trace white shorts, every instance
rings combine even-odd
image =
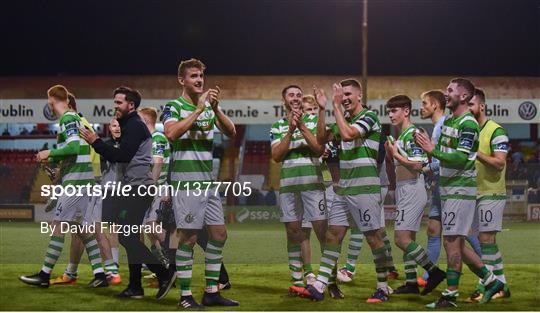
[[[361,194],[357,195],[336,195],[331,205],[329,217],[329,225],[334,226],[351,226],[349,222],[349,216],[350,216],[354,224],[361,232],[365,232],[382,228],[385,225],[383,224],[384,216],[383,208],[381,204],[381,194]]]
[[[157,195],[154,198],[150,207],[147,211],[144,218],[143,223],[144,224],[157,221],[157,212],[155,212],[159,209],[161,201],[161,196]]]
[[[502,229],[503,214],[506,204],[506,200],[500,199],[491,199],[481,198],[476,200],[476,212],[472,228],[475,235],[479,232],[500,232]]]
[[[86,220],[87,215],[86,214],[89,206],[90,200],[90,196],[84,194],[81,196],[73,196],[69,197],[64,195],[59,197],[55,210],[54,217],[54,221],[61,221],[83,223],[83,222],[88,223],[92,222]]]
[[[382,210],[381,219],[381,223],[382,227],[385,227],[385,216],[384,203],[389,190],[388,186],[381,186],[381,202]]]
[[[471,229],[476,211],[476,200],[456,199],[441,200],[442,208],[441,215],[442,231],[443,235],[454,236],[452,235],[468,236]]]
[[[92,196],[89,202],[88,208],[85,215],[84,220],[89,223],[94,223],[103,221],[102,220],[102,207],[103,199],[99,196]]]
[[[282,215],[281,216],[281,222],[305,221],[308,222],[327,219],[327,207],[325,193],[321,190],[312,190],[308,191],[304,191],[291,193],[279,193],[279,201]]]
[[[176,225],[178,229],[202,229],[204,225],[224,225],[225,223],[224,214],[220,197],[214,195],[215,190],[209,189],[206,197],[202,196],[197,197],[193,196],[192,192],[188,194],[187,190],[179,190],[178,195],[172,198],[172,204],[175,216]]]
[[[396,183],[396,213],[394,225],[395,230],[402,230],[418,232],[419,231],[423,213],[425,207],[427,202],[427,193],[425,189],[423,177],[418,179],[414,179],[402,181]]]

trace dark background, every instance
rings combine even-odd
[[[196,57],[207,63],[209,74],[285,75],[296,74],[361,74],[361,32],[362,2],[349,0],[294,0],[148,1],[7,1],[0,6],[0,29],[2,41],[0,65],[0,75],[71,75],[174,74],[180,59]],[[540,0],[369,0],[369,75],[443,75],[540,76]]]

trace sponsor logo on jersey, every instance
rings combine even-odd
[[[165,107],[165,108],[162,115],[162,120],[165,121],[170,118],[172,117],[172,113],[169,107]]]
[[[466,138],[465,138],[460,141],[459,146],[467,149],[471,149],[473,145],[473,140]]]
[[[202,129],[207,131],[211,129],[211,124],[209,120],[205,120],[201,121],[198,120],[196,123],[196,125]]]
[[[69,137],[76,135],[78,135],[78,129],[74,128],[70,128],[72,129],[67,129],[66,132],[66,136]]]
[[[79,129],[78,131],[78,126],[77,122],[70,122],[65,124],[66,130],[66,136],[69,137],[74,135],[78,135]]]
[[[155,154],[159,155],[163,155],[165,151],[165,144],[158,143],[157,145],[156,143],[156,149]]]

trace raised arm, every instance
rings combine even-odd
[[[164,133],[167,138],[172,142],[181,137],[184,133],[190,129],[194,122],[198,119],[199,115],[203,113],[205,108],[205,102],[208,95],[210,91],[207,91],[200,97],[196,109],[190,114],[184,118],[180,116],[179,107],[170,102],[165,106],[163,115]]]
[[[358,129],[358,128],[353,125],[350,125],[346,120],[344,116],[341,104],[343,99],[343,87],[338,84],[334,84],[333,87],[334,94],[333,99],[333,103],[334,113],[336,120],[336,124],[338,128],[341,139],[345,141],[350,141],[361,136],[361,134]]]
[[[325,110],[327,101],[327,98],[323,89],[317,88],[315,85],[313,88],[313,93],[315,96],[317,103],[319,107],[318,116],[317,126],[316,137],[317,142],[321,145],[323,145],[332,140],[333,140],[333,136],[331,132],[327,127],[325,121],[326,114]]]
[[[298,127],[300,130],[309,148],[319,157],[323,154],[325,149],[325,145],[323,144],[319,144],[316,137],[311,131],[301,120],[301,118],[299,118],[298,123]]]
[[[220,131],[230,138],[235,136],[236,134],[235,126],[231,119],[227,116],[224,113],[219,106],[219,99],[220,89],[217,85],[215,89],[210,89],[208,94],[210,103],[216,117],[216,125]]]
[[[468,127],[465,127],[461,132],[459,139],[459,144],[455,152],[443,152],[440,148],[440,144],[434,145],[425,133],[417,133],[415,136],[415,142],[429,155],[431,155],[442,161],[455,165],[463,165],[467,160],[471,152],[472,145],[473,145],[478,133],[476,129]]]
[[[276,162],[282,162],[289,150],[290,145],[294,131],[296,128],[296,121],[294,120],[292,112],[288,112],[289,129],[283,137],[280,132],[277,128],[273,127],[271,130],[271,140],[272,138],[271,147],[271,155],[272,159]]]
[[[397,142],[392,143],[388,141],[385,142],[385,147],[389,154],[398,161],[401,165],[405,167],[411,171],[422,171],[423,155],[423,150],[417,146],[417,149],[413,148],[412,147],[412,151],[409,155],[405,156],[399,153],[397,146]]]

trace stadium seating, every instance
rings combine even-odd
[[[38,152],[33,150],[0,150],[0,203],[28,203],[32,183],[36,175],[38,168],[38,164],[32,160],[34,160],[34,155]]]
[[[270,156],[270,141],[247,141],[245,145],[245,150],[243,162],[243,167],[241,173],[247,175],[255,175],[259,174],[264,176],[268,175]]]

